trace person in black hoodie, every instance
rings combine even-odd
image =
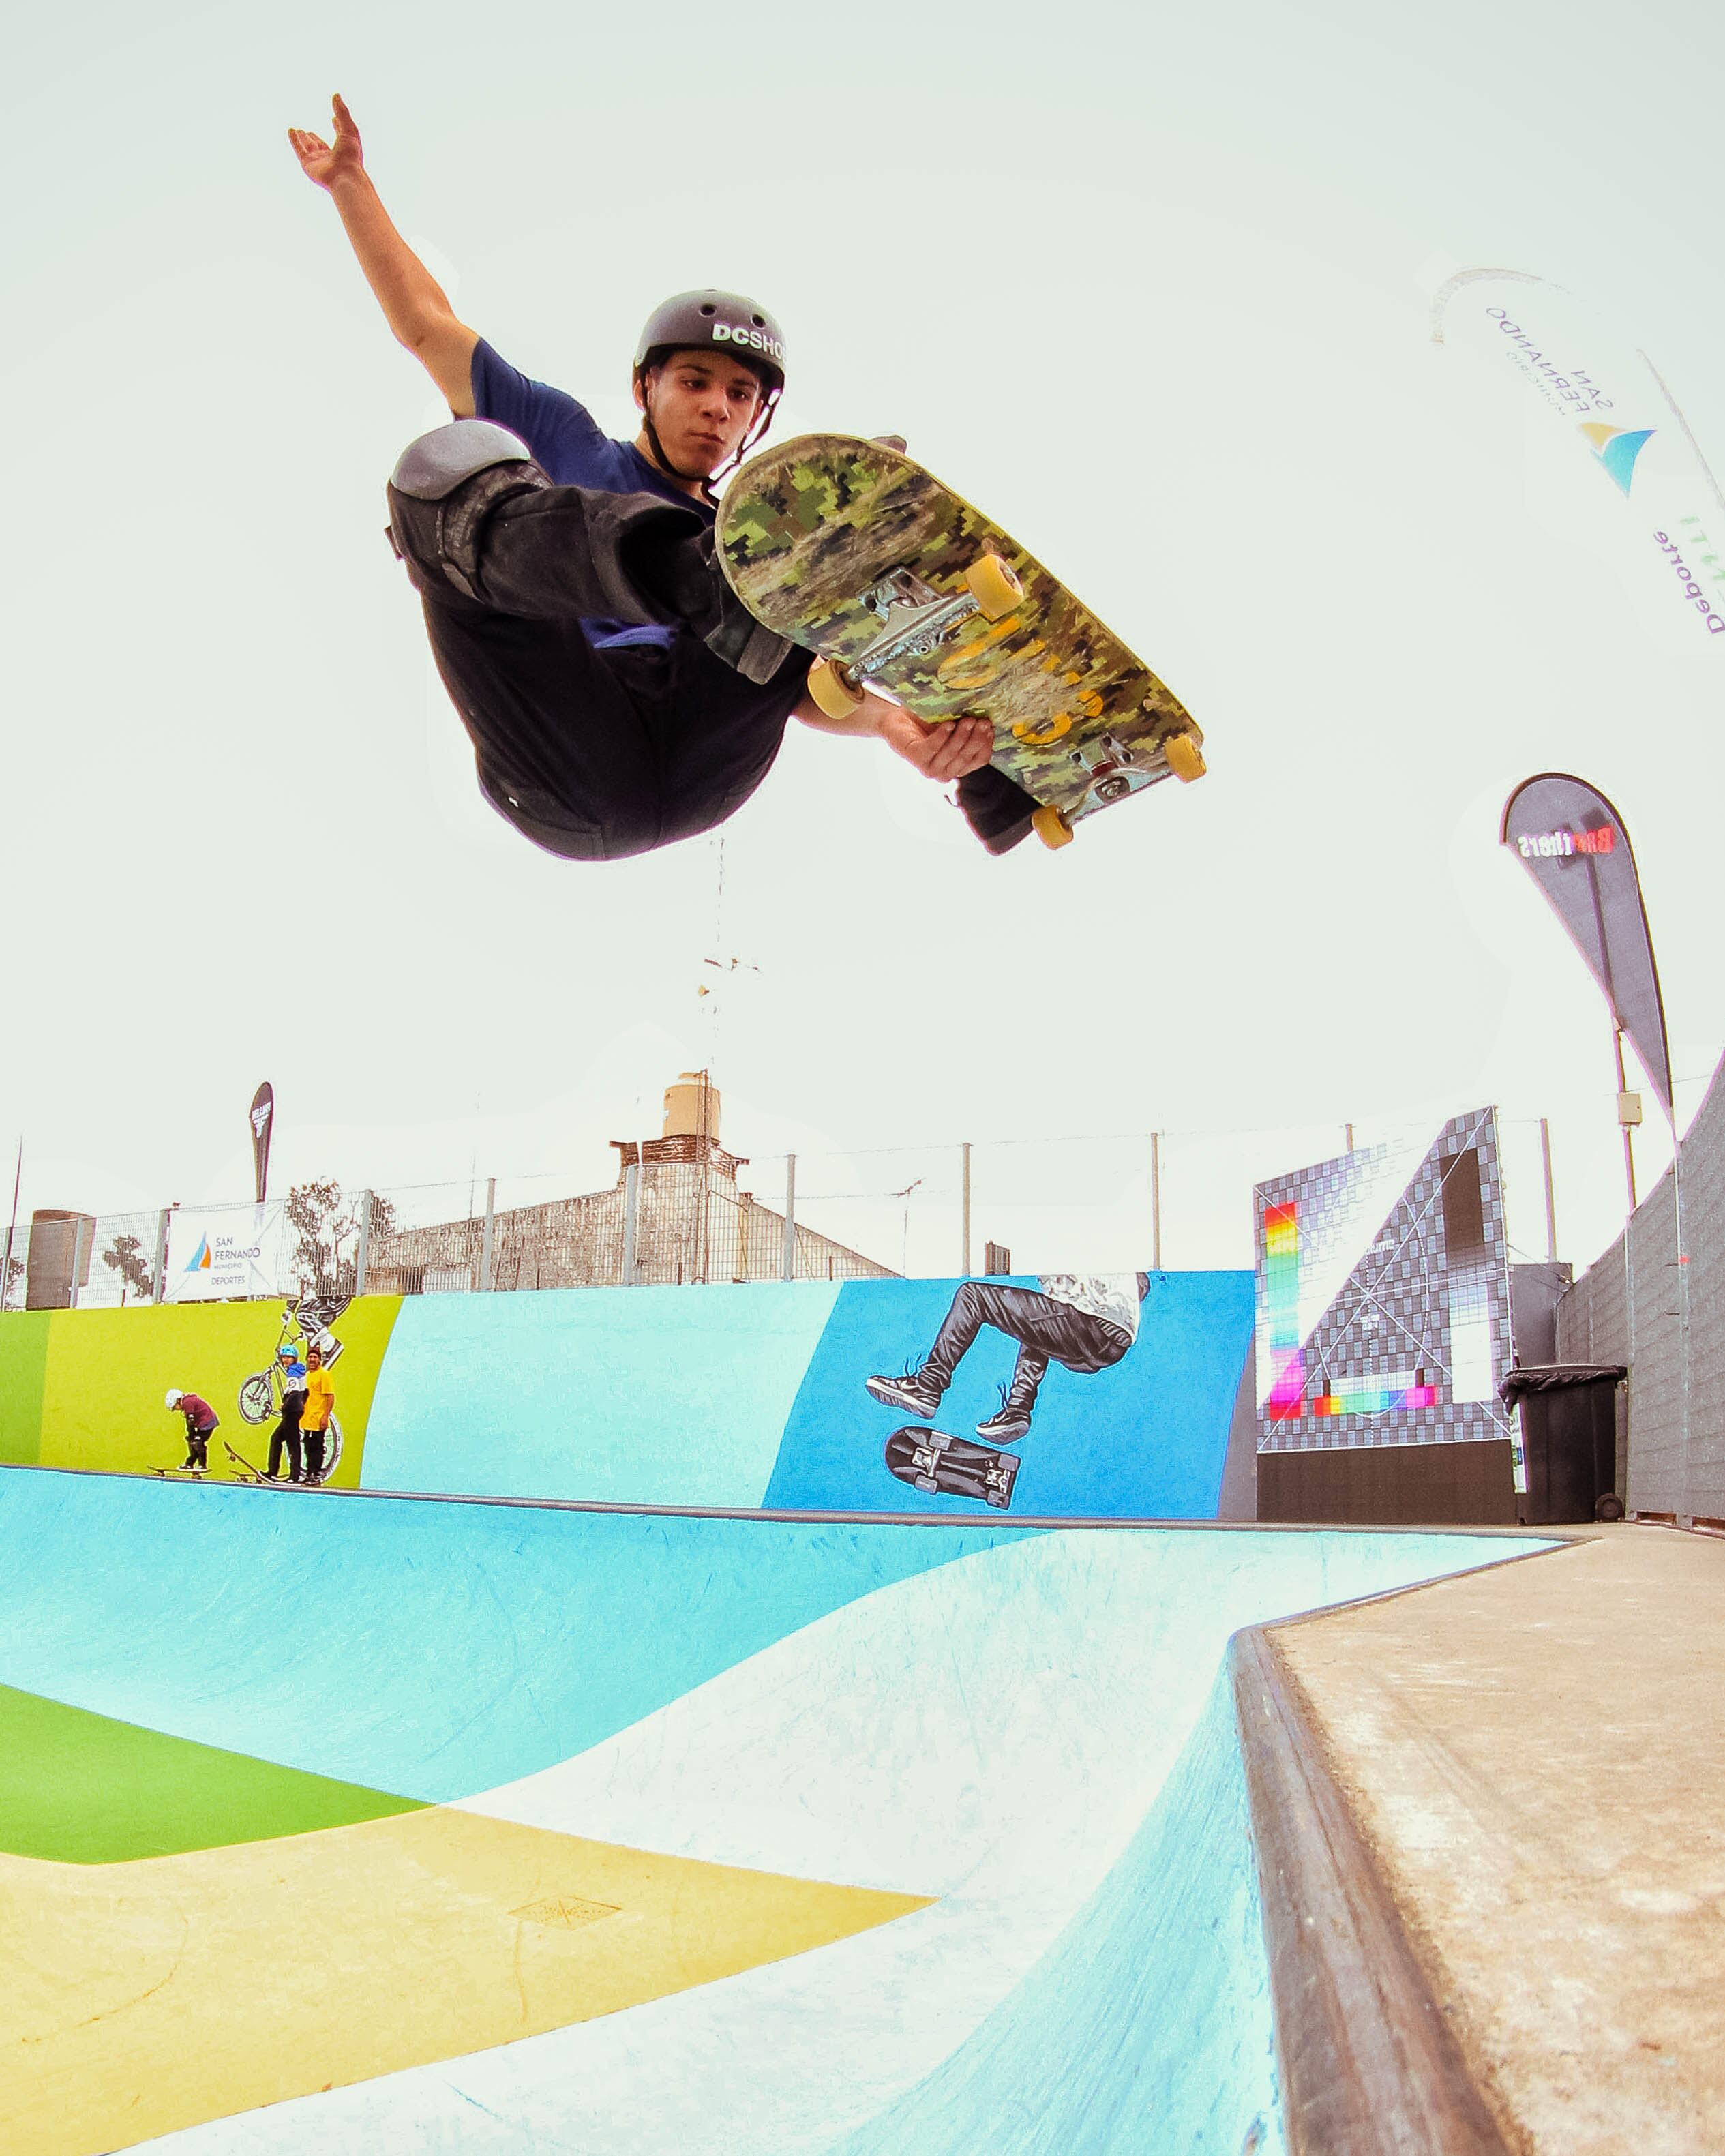
[[[307,1399],[308,1371],[293,1347],[286,1346],[278,1353],[284,1386],[279,1422],[271,1435],[266,1472],[269,1479],[278,1479],[284,1447],[290,1460],[290,1481],[297,1484],[302,1478],[300,1421]]]

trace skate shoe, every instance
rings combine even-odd
[[[1029,1432],[1038,1382],[1024,1374],[1016,1374],[1010,1387],[1000,1387],[1001,1406],[995,1414],[975,1426],[977,1436],[986,1444],[999,1445],[1015,1443]]]
[[[925,1419],[932,1418],[937,1409],[945,1389],[930,1379],[922,1372],[870,1377],[865,1380],[866,1391],[879,1402]]]

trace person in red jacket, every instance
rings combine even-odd
[[[170,1389],[166,1394],[165,1405],[168,1411],[178,1411],[184,1415],[187,1432],[187,1455],[181,1471],[202,1473],[208,1471],[208,1445],[210,1435],[218,1426],[219,1419],[213,1407],[198,1394],[177,1389]]]

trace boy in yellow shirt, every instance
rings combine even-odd
[[[305,1458],[303,1477],[305,1483],[315,1486],[323,1481],[326,1435],[334,1415],[336,1395],[330,1376],[324,1367],[322,1352],[315,1344],[306,1348],[305,1401],[300,1424]]]

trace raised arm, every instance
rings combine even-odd
[[[365,168],[358,130],[340,95],[333,99],[333,143],[305,130],[289,129],[289,141],[307,177],[331,195],[354,253],[395,338],[425,366],[457,418],[474,415],[470,364],[479,334],[459,321],[444,292],[393,224]]]

